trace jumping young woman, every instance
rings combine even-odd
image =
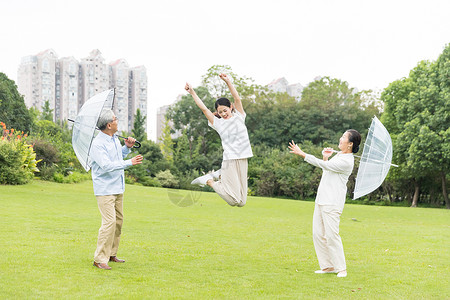
[[[192,96],[197,106],[202,110],[208,121],[208,125],[217,131],[221,139],[223,150],[223,159],[221,169],[215,172],[204,175],[193,180],[191,184],[197,184],[201,186],[208,185],[222,198],[230,205],[241,207],[246,204],[248,185],[247,179],[248,163],[247,159],[253,156],[245,121],[246,114],[245,114],[241,100],[237,91],[226,74],[220,74],[219,76],[227,85],[234,99],[234,105],[226,98],[220,98],[216,101],[215,106],[216,112],[212,113],[204,104],[193,89],[191,85],[187,83],[185,88]]]

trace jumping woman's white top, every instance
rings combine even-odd
[[[214,123],[212,124],[208,121],[208,125],[217,131],[220,137],[222,142],[223,152],[223,160],[240,159],[252,157],[253,155],[245,122],[246,113],[242,114],[236,111],[232,114],[232,117],[228,119],[214,117]]]

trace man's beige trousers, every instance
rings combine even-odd
[[[110,256],[116,256],[118,249],[120,240],[121,230],[123,222],[123,194],[115,194],[117,195],[97,196],[96,197],[102,218],[102,224],[99,230],[97,246],[94,256],[94,261],[98,263],[108,263]]]

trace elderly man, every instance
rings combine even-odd
[[[115,116],[113,111],[108,110],[102,112],[97,124],[100,131],[93,141],[91,146],[90,157],[92,164],[91,170],[93,183],[94,192],[102,218],[102,224],[99,230],[97,246],[94,257],[94,266],[101,269],[110,270],[109,261],[121,263],[126,262],[116,257],[119,244],[123,219],[123,195],[125,188],[124,169],[132,165],[142,164],[143,157],[140,154],[128,160],[123,160],[130,152],[136,140],[131,137],[127,138],[123,147],[115,134],[118,129],[118,120]]]

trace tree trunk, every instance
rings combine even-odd
[[[441,172],[442,186],[442,191],[445,203],[446,203],[446,208],[449,209],[450,209],[450,205],[448,197],[447,189],[446,184],[446,174],[443,172]]]
[[[388,196],[389,202],[392,203],[393,201],[392,190],[389,184],[385,183],[383,183],[385,190]]]
[[[411,207],[417,207],[417,205],[419,197],[419,185],[417,181],[415,179],[414,181],[414,185],[415,189],[414,190],[414,194]]]
[[[438,196],[435,196],[435,189],[433,185],[430,189],[429,194],[429,201],[432,206],[439,206],[438,203]]]

